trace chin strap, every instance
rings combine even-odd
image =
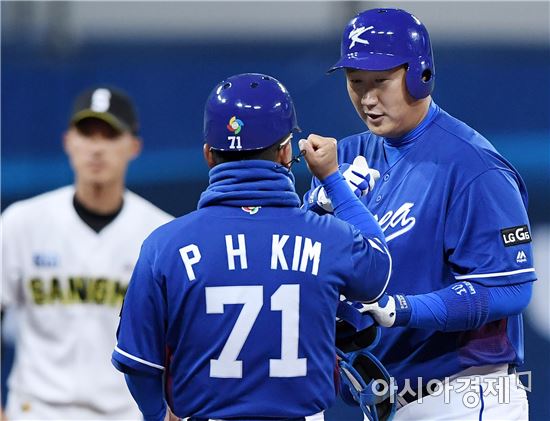
[[[296,163],[300,163],[301,161],[301,157],[305,156],[306,154],[306,150],[302,150],[299,154],[295,156],[288,162],[283,164],[285,166],[290,170],[293,164]]]

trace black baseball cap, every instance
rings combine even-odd
[[[117,89],[102,87],[97,87],[82,92],[77,98],[74,104],[73,111],[70,123],[75,124],[87,118],[94,118],[102,120],[120,132],[124,132],[128,131],[137,135],[139,125],[136,111],[132,101],[128,95]]]

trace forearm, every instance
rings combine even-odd
[[[133,373],[131,374],[125,373],[126,382],[131,393],[144,417],[144,421],[161,421],[165,418],[167,407],[164,397],[163,392],[162,376],[156,376]]]
[[[460,282],[438,291],[426,294],[405,296],[411,308],[411,317],[406,326],[416,328],[433,329],[443,331],[456,331],[476,329],[486,323],[520,313],[527,305],[530,299],[532,291],[532,282],[513,285],[494,287],[488,287],[468,282]]]

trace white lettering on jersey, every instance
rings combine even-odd
[[[195,244],[191,244],[186,246],[179,249],[180,254],[186,270],[189,280],[192,281],[196,279],[192,266],[200,261],[201,257],[200,252],[198,248]]]
[[[416,222],[416,218],[408,215],[415,203],[407,202],[402,205],[394,212],[390,210],[379,219],[377,214],[374,219],[378,220],[380,226],[386,237],[386,243],[397,237],[411,230],[414,226]],[[388,229],[390,229],[389,235],[385,233]],[[391,229],[399,227],[396,231],[391,230]]]
[[[226,243],[227,255],[228,266],[229,270],[235,270],[235,257],[238,256],[240,257],[240,263],[241,269],[247,269],[247,262],[246,247],[245,238],[244,234],[237,234],[238,244],[238,248],[235,249],[233,245],[233,239],[231,235],[226,235],[225,238]]]
[[[306,237],[305,239],[300,266],[300,271],[305,273],[309,261],[313,261],[313,266],[311,272],[313,275],[317,275],[318,273],[319,264],[321,251],[321,243],[319,242],[312,243],[312,240]]]
[[[284,246],[289,238],[288,234],[280,236],[274,233],[272,240],[272,245],[271,268],[272,270],[276,270],[279,262],[282,270],[288,270],[288,265],[285,258],[283,251]]]
[[[317,276],[319,267],[321,254],[322,244],[319,242],[314,242],[309,238],[300,236],[296,236],[294,241],[293,256],[291,270],[305,272],[311,261],[311,273]],[[290,236],[274,234],[272,240],[271,269],[276,270],[279,266],[283,270],[289,270],[286,258],[284,254],[284,248]]]
[[[294,251],[292,265],[292,270],[297,272],[299,264],[301,247],[302,241],[302,237],[300,236],[296,236],[295,239]]]
[[[350,43],[349,49],[352,49],[355,45],[357,43],[364,44],[368,45],[370,43],[366,40],[359,37],[365,32],[374,28],[373,26],[370,26],[366,28],[364,27],[360,27],[356,28],[350,32],[348,38],[352,40],[351,45]]]

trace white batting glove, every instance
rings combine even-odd
[[[351,191],[358,197],[366,196],[374,188],[375,182],[381,177],[378,170],[369,168],[366,158],[362,156],[357,156],[354,160],[352,164],[341,164],[340,169]],[[326,212],[330,213],[334,210],[330,199],[327,195],[324,187],[319,186],[310,193],[309,200],[310,205],[315,204],[321,208]]]
[[[359,311],[362,313],[368,312],[375,320],[379,325],[384,327],[403,326],[407,325],[411,316],[411,308],[409,303],[404,295],[395,295],[395,296],[384,294],[377,302],[369,304],[363,304],[361,309]],[[396,306],[396,300],[397,302],[397,309]]]
[[[355,158],[352,164],[343,164],[340,168],[341,172],[343,169],[343,175],[349,186],[356,196],[361,197],[366,195],[373,189],[376,182],[380,177],[379,171],[370,168],[365,157],[360,155]],[[344,169],[346,165],[350,165],[345,170]]]

